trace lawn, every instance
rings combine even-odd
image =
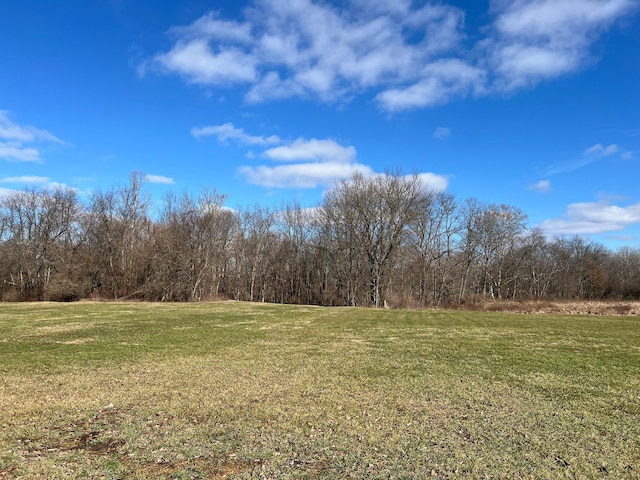
[[[628,316],[531,315],[489,312],[379,310],[230,303],[199,304],[97,303],[55,304],[0,304],[0,479],[104,479],[395,478],[640,478],[640,319]]]

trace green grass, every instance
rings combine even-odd
[[[104,303],[46,304],[0,304],[0,480],[15,479],[98,478],[102,479],[345,478],[640,478],[640,321],[633,317],[520,315],[507,313],[450,311],[400,311],[284,306],[237,303],[191,304]]]

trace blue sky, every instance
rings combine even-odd
[[[468,198],[520,207],[529,217],[528,225],[556,235],[583,235],[614,248],[626,245],[640,248],[640,0],[452,0],[431,2],[404,0],[218,0],[153,1],[137,0],[5,0],[0,5],[0,194],[29,186],[73,185],[84,198],[93,191],[125,184],[132,170],[146,174],[148,190],[158,204],[166,190],[197,195],[203,186],[228,195],[229,207],[274,206],[295,200],[303,206],[317,205],[330,182],[359,170],[369,174],[399,169],[405,173],[420,173],[431,188],[453,193],[461,201]]]

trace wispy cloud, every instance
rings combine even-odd
[[[597,161],[598,159],[594,157],[583,157],[571,161],[552,165],[547,168],[545,172],[545,176],[552,176],[564,173],[566,173],[578,170]]]
[[[29,162],[37,162],[41,161],[40,151],[30,144],[38,142],[46,142],[65,143],[50,132],[30,126],[21,125],[17,124],[10,120],[8,111],[0,110],[0,159]]]
[[[277,144],[281,141],[279,137],[274,135],[270,136],[257,136],[248,134],[241,128],[237,128],[231,123],[227,123],[220,125],[208,126],[192,129],[191,134],[196,138],[208,136],[214,136],[221,142],[225,142],[231,140],[246,144],[263,146]]]
[[[534,184],[529,186],[529,190],[535,191],[539,193],[548,193],[551,189],[551,182],[548,180],[540,180],[540,181]]]
[[[627,234],[623,235],[607,235],[606,238],[613,241],[622,242],[628,245],[632,242],[638,240],[638,236],[631,234]]]
[[[32,148],[27,148],[23,147],[19,144],[13,144],[0,142],[0,157],[9,160],[15,160],[29,162],[39,162],[41,159],[39,150]]]
[[[584,155],[589,156],[600,157],[608,157],[613,155],[618,154],[621,159],[629,160],[633,158],[633,152],[624,150],[616,144],[612,144],[607,146],[603,146],[602,144],[597,144],[585,150]]]
[[[23,143],[27,143],[41,140],[44,141],[51,141],[59,143],[64,143],[59,138],[47,131],[30,126],[24,126],[13,123],[9,118],[10,111],[0,110],[0,138],[10,141],[13,141]]]
[[[74,187],[70,187],[67,184],[54,181],[48,177],[42,176],[35,176],[26,175],[22,176],[13,176],[0,179],[0,184],[9,184],[18,185],[22,188],[31,187],[49,189],[56,189],[60,188],[65,189],[70,188],[79,193],[83,193]],[[5,193],[11,193],[19,190],[0,188]]]
[[[11,184],[41,185],[50,183],[50,179],[48,177],[40,176],[20,176],[16,177],[6,177],[1,179],[0,183]]]
[[[612,144],[607,146],[598,143],[584,150],[580,157],[568,162],[557,164],[549,166],[545,172],[546,176],[552,176],[562,173],[566,173],[577,170],[599,161],[604,158],[610,157],[617,155],[619,158],[627,160],[633,158],[633,152],[624,150],[616,144]]]
[[[145,177],[145,181],[149,183],[156,184],[174,184],[174,179],[166,176],[150,174],[146,174]]]
[[[450,137],[451,137],[452,133],[451,129],[446,127],[437,127],[434,131],[432,135],[434,138],[439,139],[446,139]]]
[[[169,31],[174,43],[167,51],[157,53],[140,65],[139,72],[144,75],[151,71],[178,75],[188,83],[214,88],[242,87],[248,103],[297,97],[312,98],[327,102],[344,101],[367,91],[372,92],[381,108],[391,111],[438,106],[461,97],[517,90],[579,70],[593,60],[590,50],[601,34],[621,18],[632,13],[638,4],[637,0],[496,0],[492,1],[484,37],[470,45],[464,29],[464,10],[452,5],[429,3],[421,5],[411,1],[353,0],[336,5],[314,0],[283,1],[279,0],[255,0],[237,21],[225,19],[217,12],[208,13],[189,25],[174,28]]]
[[[619,231],[623,230],[629,226],[640,223],[640,203],[623,206],[615,205],[606,200],[596,202],[585,202],[570,204],[565,214],[560,218],[546,220],[538,226],[545,232],[552,235],[569,235],[596,234]]]
[[[614,144],[605,147],[601,144],[597,144],[591,147],[590,147],[584,151],[584,155],[591,156],[605,157],[618,153],[619,149],[618,145]]]

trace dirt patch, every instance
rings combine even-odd
[[[195,460],[176,462],[164,462],[152,463],[144,465],[134,465],[130,462],[126,462],[132,467],[138,477],[153,478],[163,478],[181,474],[188,474],[193,475],[189,478],[206,478],[210,480],[223,480],[242,473],[252,471],[257,465],[235,460],[230,460],[220,463],[206,459],[195,459]],[[185,478],[181,476],[178,478]]]
[[[75,452],[91,456],[107,457],[120,464],[122,469],[135,478],[204,478],[212,480],[222,480],[261,468],[262,461],[256,459],[252,462],[241,459],[233,455],[228,458],[202,457],[173,461],[162,458],[152,461],[136,458],[130,451],[121,430],[130,412],[120,410],[111,405],[101,408],[91,419],[68,423],[52,429],[56,440],[52,441],[45,438],[17,438],[21,456],[26,459],[36,459]],[[0,470],[0,480],[10,477],[14,469]]]

